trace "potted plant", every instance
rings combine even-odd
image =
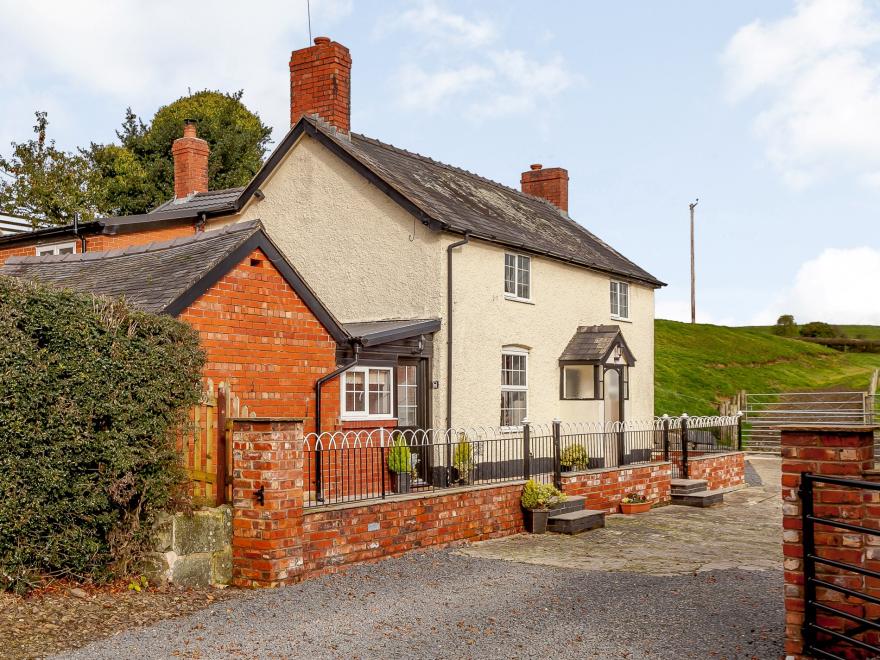
[[[651,502],[647,500],[647,498],[637,493],[629,493],[620,501],[620,509],[622,514],[629,514],[642,513],[650,510],[651,506]]]
[[[473,455],[473,447],[463,433],[453,452],[452,461],[453,467],[456,472],[456,482],[463,485],[471,484],[475,481],[476,465]]]
[[[408,493],[411,491],[412,474],[413,467],[411,451],[405,440],[400,434],[396,434],[389,450],[387,460],[389,469],[394,475],[393,487],[395,492],[399,494]]]
[[[574,444],[567,447],[561,452],[560,459],[560,463],[562,470],[567,472],[587,469],[590,461],[588,453],[585,447],[580,444]]]
[[[525,485],[521,497],[521,504],[524,510],[525,527],[530,533],[539,534],[545,533],[550,512],[554,507],[565,500],[565,496],[561,491],[551,484],[540,484],[530,479]]]

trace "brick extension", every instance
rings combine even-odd
[[[798,492],[802,472],[810,472],[820,475],[859,479],[873,468],[873,427],[838,427],[802,426],[783,428],[781,434],[782,449],[783,545],[785,577],[785,650],[787,657],[800,660],[809,657],[803,654],[804,583],[802,532],[802,506]],[[814,511],[816,515],[868,526],[878,526],[880,507],[876,493],[866,493],[850,488],[816,484],[814,495]],[[817,525],[814,536],[818,555],[877,570],[880,564],[880,540],[837,528]],[[871,579],[819,564],[816,569],[823,579],[861,591],[867,588],[880,596],[880,589]],[[817,601],[828,603],[857,615],[878,618],[880,611],[837,592],[818,588]],[[849,629],[854,625],[840,617],[819,614],[819,624],[834,630]],[[859,658],[868,656],[848,653],[842,657]]]

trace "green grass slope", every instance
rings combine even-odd
[[[776,336],[762,328],[738,328],[657,320],[655,326],[655,410],[657,414],[716,414],[715,401],[743,389],[750,392],[805,391],[838,388],[858,390],[866,390],[873,369],[880,368],[880,354],[862,353],[844,353],[818,345]]]
[[[880,340],[880,326],[874,325],[844,325],[832,324],[841,329],[848,338],[857,339],[863,339]],[[767,334],[772,334],[774,326],[746,326],[741,329],[755,330]]]

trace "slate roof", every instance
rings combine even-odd
[[[354,338],[358,338],[364,347],[417,336],[423,334],[431,334],[439,330],[441,323],[439,319],[399,319],[397,320],[389,320],[347,323],[343,324],[345,331]]]
[[[198,282],[213,268],[254,235],[263,230],[259,220],[230,225],[222,229],[198,234],[193,236],[110,251],[33,257],[9,257],[0,270],[0,274],[49,283],[75,290],[113,297],[123,297],[142,310],[158,313],[165,311],[171,304]]]
[[[578,327],[559,359],[560,362],[574,362],[600,364],[605,362],[615,345],[621,344],[627,357],[626,364],[631,365],[636,362],[623,338],[620,326],[616,325],[600,325],[598,326],[584,326]]]
[[[245,187],[236,187],[219,190],[195,193],[180,200],[172,199],[153,209],[149,214],[154,214],[174,210],[185,210],[197,213],[208,211],[214,212],[226,209],[234,209],[236,203]]]

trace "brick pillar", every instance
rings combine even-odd
[[[798,491],[802,472],[811,472],[820,475],[858,479],[873,467],[873,427],[831,427],[816,425],[782,427],[781,432],[782,453],[783,543],[785,578],[785,651],[788,658],[807,658],[803,655],[804,585],[801,504]],[[821,517],[844,520],[856,524],[862,524],[864,517],[863,490],[816,483],[814,493],[814,514]],[[814,533],[817,555],[857,565],[866,565],[864,535],[837,528],[817,526]],[[865,586],[865,579],[855,574],[819,564],[816,568],[818,578],[846,587],[862,590]],[[863,605],[839,592],[818,588],[816,599],[860,616],[865,614]],[[820,613],[816,616],[819,624],[832,629],[851,628],[853,624],[839,618]]]
[[[297,581],[303,565],[302,532],[303,516],[303,424],[301,419],[233,419],[233,585],[245,587],[273,587]],[[262,486],[264,503],[259,504],[258,493]]]

